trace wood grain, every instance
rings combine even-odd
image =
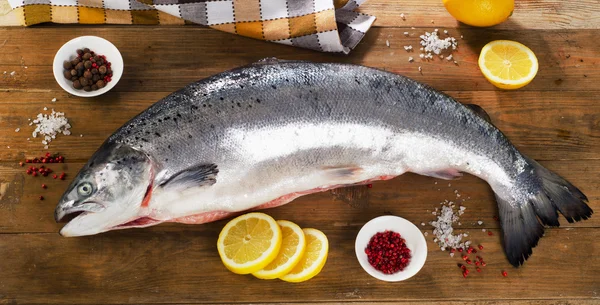
[[[501,250],[499,225],[493,218],[498,209],[488,184],[470,175],[451,182],[410,174],[373,184],[370,207],[363,209],[350,208],[327,192],[304,196],[287,205],[265,211],[276,218],[295,221],[302,226],[322,229],[330,239],[331,252],[323,272],[312,280],[298,285],[231,274],[220,263],[215,247],[216,239],[225,221],[202,225],[161,224],[152,228],[117,231],[81,238],[61,238],[57,233],[61,226],[53,221],[53,210],[64,189],[91,154],[116,128],[161,98],[193,81],[266,57],[361,64],[403,74],[449,94],[462,102],[482,105],[495,123],[521,151],[569,180],[588,195],[592,209],[600,211],[600,50],[597,36],[600,25],[600,0],[563,1],[555,0],[517,1],[515,13],[507,22],[492,28],[475,28],[458,24],[444,9],[440,0],[368,0],[359,11],[377,16],[375,26],[349,56],[325,54],[250,39],[195,26],[186,27],[47,25],[25,28],[0,28],[0,243],[0,304],[196,304],[200,303],[373,304],[534,304],[600,304],[600,219],[595,215],[587,221],[570,224],[561,218],[561,228],[548,229],[524,268],[512,269]],[[373,217],[388,214],[399,215],[418,225],[428,236],[429,253],[425,267],[414,277],[402,283],[383,283],[371,278],[360,268],[354,254],[354,239],[361,226]],[[56,50],[71,38],[92,33],[112,41],[122,51],[126,66],[124,77],[111,92],[98,98],[84,99],[67,95],[53,80],[51,65]],[[540,63],[539,73],[531,84],[515,92],[499,91],[486,81],[476,66],[480,47],[495,38],[520,41],[534,50]],[[439,250],[432,241],[431,212],[445,199],[462,202],[467,209],[457,230],[467,232],[472,241],[485,247],[481,254],[489,265],[479,274],[472,270],[471,277],[463,279],[456,263],[462,261]],[[29,177],[16,162],[45,153],[39,139],[27,141],[33,129],[26,123],[45,107],[67,112],[74,135],[56,139],[49,150],[65,154],[68,163],[50,166],[56,171],[67,172],[67,181]],[[446,29],[459,40],[458,65],[437,58],[429,63],[418,60],[418,52],[407,53],[403,47],[410,44],[418,50],[419,35],[434,29]],[[507,279],[501,276],[502,269],[509,272]],[[481,228],[494,232],[490,237]],[[418,62],[407,62],[410,55]],[[406,20],[398,18],[404,12]]]
[[[314,300],[329,302],[374,301],[443,301],[452,300],[475,301],[486,299],[553,299],[568,301],[597,298],[600,291],[599,265],[590,260],[592,253],[598,253],[599,230],[586,228],[549,230],[525,268],[513,269],[505,260],[497,236],[490,237],[481,232],[470,235],[473,240],[484,245],[485,249],[479,253],[488,264],[480,274],[472,268],[472,277],[463,279],[457,264],[462,259],[449,257],[447,252],[440,252],[430,241],[427,264],[413,279],[399,283],[387,283],[374,280],[359,267],[354,252],[354,238],[359,228],[349,229],[322,228],[329,238],[331,249],[327,263],[320,275],[305,283],[291,284],[280,281],[265,281],[230,273],[221,264],[215,248],[217,235],[224,222],[206,225],[203,231],[152,232],[141,230],[131,230],[81,238],[63,238],[55,234],[0,234],[0,269],[4,271],[0,283],[3,300],[21,303],[75,303],[80,304],[99,303],[209,303],[288,302]],[[503,279],[501,270],[508,270],[509,276]],[[302,225],[312,225],[308,219]]]
[[[600,1],[596,0],[563,1],[559,0],[546,0],[520,1],[516,0],[514,13],[507,21],[493,28],[510,30],[525,29],[598,29],[600,22]],[[360,12],[376,16],[377,20],[374,25],[380,27],[391,27],[408,26],[419,27],[435,25],[437,27],[468,27],[457,22],[446,10],[440,0],[407,0],[403,1],[393,0],[366,1],[359,9]],[[399,16],[403,12],[407,20],[402,20]]]
[[[511,39],[525,44],[536,53],[541,67],[533,82],[519,91],[599,91],[597,84],[600,79],[600,59],[597,44],[597,30],[505,30],[462,28],[450,29],[450,33],[456,37],[463,35],[464,39],[459,39],[459,49],[453,54],[459,65],[437,58],[428,62],[419,58],[419,36],[426,31],[433,31],[434,27],[413,30],[408,27],[400,28],[377,28],[370,31],[356,49],[348,56],[321,53],[259,41],[200,27],[161,27],[157,28],[112,26],[94,29],[95,34],[103,37],[114,43],[124,55],[125,69],[122,79],[113,90],[117,92],[139,92],[174,91],[190,83],[225,70],[251,63],[266,57],[275,57],[284,59],[355,63],[387,70],[410,77],[444,91],[499,91],[485,80],[477,66],[477,61],[481,48],[488,42],[498,39]],[[0,91],[26,90],[30,91],[61,90],[53,77],[51,65],[55,52],[67,41],[77,36],[89,34],[90,27],[57,27],[44,27],[35,29],[11,28],[0,29],[0,37],[6,37],[6,44],[0,50],[0,73],[15,71],[15,77],[0,77]],[[410,44],[417,51],[407,52],[403,49]],[[408,62],[409,55],[417,60],[413,63]],[[423,70],[421,74],[417,69],[420,65]],[[390,47],[386,47],[386,40],[390,42]],[[404,35],[405,31],[409,32],[409,38]],[[37,43],[41,40],[45,41],[42,45]]]

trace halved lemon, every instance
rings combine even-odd
[[[271,217],[263,213],[249,213],[235,218],[226,224],[219,236],[217,243],[218,252],[225,266],[231,271],[238,274],[248,274],[261,270],[273,261],[278,255],[282,242],[282,233],[280,228],[276,221]]]
[[[443,4],[447,10],[453,17],[459,21],[472,26],[485,27],[496,25],[501,23],[508,19],[511,16],[514,9],[514,0],[443,0]]]
[[[298,264],[287,274],[279,278],[282,280],[289,282],[302,282],[310,279],[317,275],[321,271],[325,264],[327,259],[329,246],[327,238],[324,233],[318,230],[310,228],[303,229],[306,240],[306,248],[305,253]]]
[[[289,273],[300,261],[305,252],[306,246],[306,239],[303,230],[296,224],[292,222],[284,220],[278,220],[277,222],[281,228],[282,234],[282,245],[278,255],[271,263],[261,270],[253,273],[257,278],[266,279],[275,279]]]
[[[532,50],[520,43],[514,41],[504,40],[497,40],[489,43],[483,47],[478,61],[479,67],[486,79],[499,88],[506,89],[518,89],[530,83],[536,75],[538,70],[538,62],[536,57]]]

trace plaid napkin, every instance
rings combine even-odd
[[[353,11],[365,0],[198,0],[34,0],[8,0],[13,10],[13,15],[22,16],[22,25],[31,25],[45,22],[93,24],[177,24],[192,23],[204,25],[223,31],[262,40],[326,52],[338,52],[349,53],[364,36],[376,18]]]

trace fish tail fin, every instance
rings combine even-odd
[[[525,171],[517,180],[517,187],[521,190],[519,198],[527,198],[518,202],[497,197],[503,233],[504,248],[509,261],[513,266],[518,267],[532,254],[532,248],[536,246],[539,239],[543,234],[544,230],[542,224],[550,226],[559,226],[558,211],[570,222],[588,219],[593,213],[592,209],[587,205],[588,199],[579,189],[563,178],[542,166],[534,160],[526,158],[530,166],[529,170]]]

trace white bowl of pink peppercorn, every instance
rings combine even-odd
[[[380,280],[391,282],[403,281],[417,274],[424,265],[427,257],[427,244],[424,236],[417,226],[405,219],[397,216],[380,216],[369,221],[362,227],[357,236],[355,244],[355,250],[358,261],[364,270],[370,275]],[[379,254],[381,249],[390,254]]]
[[[118,49],[109,41],[103,38],[95,36],[81,36],[73,39],[64,44],[57,52],[54,58],[53,65],[53,73],[57,82],[64,90],[73,95],[83,97],[94,97],[105,93],[111,90],[119,81],[123,73],[124,66],[122,57]],[[76,87],[73,79],[66,79],[66,73],[71,70],[80,71],[80,73],[88,72],[95,78],[85,79],[90,88],[85,88],[79,84]],[[86,67],[82,70],[78,69],[74,69],[76,65],[71,65],[67,66],[66,62],[71,62],[77,58],[82,62],[88,61],[82,58],[82,54],[78,54],[76,51],[88,49],[92,55],[91,61],[94,66]],[[102,75],[97,71],[101,68],[106,72]],[[102,65],[97,65],[94,58],[98,59],[98,57],[102,58],[97,62]],[[72,75],[80,79],[83,75]],[[93,90],[92,85],[97,85]],[[101,80],[100,84],[97,83]]]

